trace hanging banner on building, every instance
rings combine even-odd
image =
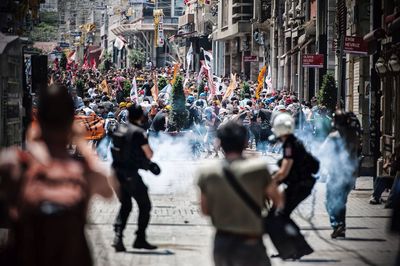
[[[303,54],[302,61],[302,65],[303,67],[314,68],[323,68],[324,66],[324,55],[322,54]]]
[[[154,23],[154,39],[155,47],[162,47],[164,44],[165,40],[163,28],[163,10],[161,9],[156,9],[153,11]]]

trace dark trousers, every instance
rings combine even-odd
[[[120,194],[119,199],[121,203],[121,206],[115,222],[114,227],[116,233],[122,233],[126,226],[127,221],[130,213],[132,209],[132,204],[131,197],[134,198],[137,203],[139,211],[138,222],[138,228],[136,232],[138,238],[145,238],[145,231],[148,225],[150,218],[151,204],[150,199],[148,194],[148,190],[142,179],[140,175],[136,173],[135,176],[126,178],[120,178]]]
[[[392,186],[394,181],[394,177],[388,176],[379,176],[375,179],[374,184],[373,198],[380,199],[382,194],[385,190],[386,189],[390,189]]]
[[[315,183],[316,182],[314,178],[310,177],[310,179],[303,181],[289,184],[284,193],[285,195],[285,206],[283,210],[282,209],[281,214],[289,218],[291,214],[296,207],[311,194],[313,187]]]
[[[216,266],[271,266],[270,262],[266,252],[266,250],[261,236],[259,239],[247,239],[241,236],[217,232],[215,236],[214,245],[213,258],[214,256],[214,262]]]

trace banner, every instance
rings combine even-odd
[[[272,73],[271,66],[268,66],[268,69],[267,74],[265,79],[265,83],[267,86],[267,92],[270,93],[274,92],[272,82]]]
[[[125,43],[120,37],[116,37],[114,44],[114,48],[115,46],[118,50],[122,50],[124,48],[125,44]]]
[[[161,47],[164,45],[164,41],[163,22],[163,10],[161,9],[156,9],[153,11],[154,23],[154,43],[155,47]]]
[[[183,86],[185,87],[189,79],[189,75],[190,67],[192,60],[193,55],[193,51],[192,42],[186,56],[186,75],[185,80]]]
[[[215,85],[213,81],[213,70],[212,66],[213,62],[213,58],[212,53],[203,49],[204,61],[205,68],[208,73],[208,86],[210,90],[210,95],[209,93],[208,101],[212,100],[213,96],[217,95],[216,94],[216,89]]]
[[[226,90],[226,91],[223,98],[224,100],[226,99],[230,99],[233,94],[233,93],[237,86],[236,79],[236,74],[231,74],[231,78],[230,83],[227,89]]]
[[[261,91],[263,87],[265,76],[267,66],[264,66],[260,71],[258,77],[258,85],[256,89],[256,99],[258,99],[260,97]]]
[[[70,64],[75,61],[76,61],[76,51],[71,51],[67,57],[67,61],[69,65]]]
[[[173,73],[173,78],[171,82],[172,86],[175,82],[178,74],[178,72],[180,68],[180,64],[178,63],[177,62],[174,66]]]
[[[137,101],[138,99],[138,93],[137,88],[136,77],[133,77],[131,90],[130,91],[130,97],[132,101]]]
[[[104,79],[100,84],[100,88],[102,92],[106,92],[109,96],[110,94],[110,89],[109,87],[106,79]]]
[[[157,74],[155,73],[153,73],[152,76],[154,84],[154,85],[151,89],[151,93],[154,101],[157,102],[158,100],[159,91],[158,87],[158,83]]]
[[[105,120],[101,118],[94,114],[88,116],[84,116],[80,115],[75,116],[75,122],[80,123],[86,130],[85,135],[85,139],[88,140],[97,140],[101,139],[104,135],[105,133],[104,126]]]

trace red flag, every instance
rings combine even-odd
[[[84,58],[83,66],[82,64],[82,69],[89,69],[90,68],[89,65],[86,53],[85,55]]]
[[[92,57],[90,61],[90,62],[89,66],[93,69],[96,69],[96,61],[94,57]]]

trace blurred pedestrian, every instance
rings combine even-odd
[[[9,215],[12,225],[6,263],[1,265],[42,266],[64,265],[85,266],[92,265],[92,259],[84,231],[86,222],[88,203],[94,193],[108,198],[112,196],[112,192],[105,175],[106,171],[99,166],[96,158],[81,135],[79,128],[73,126],[74,116],[74,103],[72,98],[68,95],[66,86],[52,85],[45,92],[40,95],[38,109],[38,127],[33,127],[31,134],[27,142],[27,150],[12,148],[2,152],[0,162],[0,173],[7,186],[3,188],[7,198]],[[66,147],[71,142],[75,143],[82,157],[78,160],[70,155]]]
[[[201,191],[200,203],[202,212],[210,217],[216,230],[213,255],[215,266],[260,266],[270,265],[262,237],[263,231],[261,220],[245,202],[233,187],[225,172],[235,173],[233,177],[240,186],[262,207],[267,196],[279,208],[283,206],[283,199],[271,177],[265,162],[259,159],[245,159],[242,154],[247,144],[247,131],[245,127],[232,121],[222,125],[217,132],[217,137],[225,154],[225,160],[214,162],[213,164],[199,170],[198,185]],[[233,208],[227,206],[235,206]]]

